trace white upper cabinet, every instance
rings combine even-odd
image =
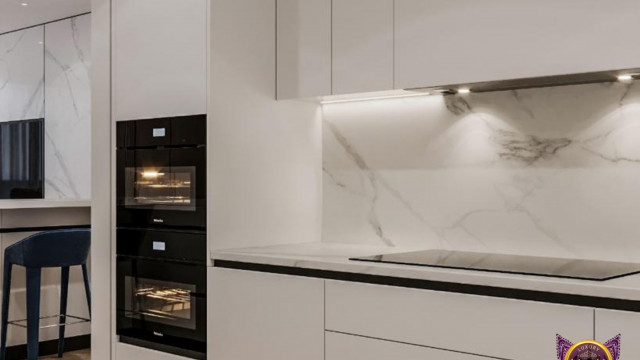
[[[277,0],[277,99],[301,98],[331,94],[331,0]]]
[[[333,61],[332,78],[332,94],[341,94],[383,90],[393,89],[393,73],[394,69],[393,38],[394,26],[393,12],[394,0],[333,0],[332,37],[332,57]]]
[[[640,27],[637,15],[640,11],[640,0],[615,0],[604,2],[600,0],[548,0],[526,1],[484,0],[395,0],[395,88],[406,88],[545,76],[640,67],[640,47],[636,45]]]
[[[198,114],[206,113],[207,72],[206,68],[207,52],[207,0],[113,0],[114,52],[113,67],[114,75],[114,108],[116,120],[124,120]],[[239,26],[250,26],[250,24],[239,24]]]

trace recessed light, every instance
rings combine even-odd
[[[42,41],[38,41],[38,45],[39,44],[41,45],[45,43]]]
[[[468,94],[472,91],[468,88],[461,88],[457,90],[458,94]]]
[[[21,3],[21,6],[25,7],[28,6],[28,3]]]
[[[620,75],[616,78],[620,81],[629,81],[633,80],[633,75],[629,74],[623,74],[625,75]]]

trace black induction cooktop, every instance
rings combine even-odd
[[[630,275],[640,273],[640,264],[592,260],[556,258],[471,252],[442,250],[425,250],[412,252],[388,254],[354,258],[350,260],[443,268],[471,270],[526,275],[533,275],[551,277],[603,281]]]

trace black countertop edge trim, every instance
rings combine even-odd
[[[449,282],[375,275],[284,266],[252,263],[224,260],[214,260],[214,267],[298,276],[381,285],[439,291],[455,293],[530,301],[605,309],[640,312],[640,301],[592,296],[509,288]]]
[[[50,231],[54,230],[77,229],[90,229],[92,225],[85,224],[83,225],[72,225],[52,226],[30,227],[24,227],[6,228],[0,229],[0,234],[5,233],[33,232]]]
[[[65,353],[72,351],[87,349],[91,347],[91,335],[79,335],[81,336],[67,337],[65,339]],[[27,344],[22,345],[8,346],[6,350],[6,360],[21,360],[27,358]],[[54,340],[41,341],[39,344],[39,356],[44,356],[57,354],[58,350],[58,339],[52,339]]]

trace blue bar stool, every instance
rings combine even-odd
[[[64,335],[68,317],[83,321],[89,321],[78,317],[67,315],[67,306],[69,271],[71,266],[82,266],[86,296],[91,313],[90,289],[87,268],[87,261],[90,249],[90,229],[70,229],[44,232],[32,235],[7,248],[4,255],[4,272],[2,302],[2,324],[0,344],[0,360],[5,360],[6,352],[7,329],[9,323],[16,325],[17,321],[8,321],[12,265],[18,265],[26,267],[27,309],[27,342],[28,360],[37,360],[39,349],[40,310],[40,293],[42,268],[61,267],[61,289],[60,310],[59,323],[58,357],[62,357],[64,349]]]

